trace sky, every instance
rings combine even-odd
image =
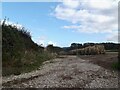
[[[2,5],[2,19],[6,18],[5,17],[9,18],[9,21],[7,23],[13,24],[17,26],[19,27],[17,28],[24,27],[31,33],[32,39],[34,42],[40,45],[47,46],[48,44],[52,44],[55,46],[59,46],[63,47],[70,46],[71,43],[77,43],[96,42],[118,42],[118,0],[62,0],[62,2],[3,2]]]

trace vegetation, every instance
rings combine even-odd
[[[92,55],[105,54],[105,50],[103,45],[96,45],[94,46],[90,46],[80,49],[72,50],[71,49],[70,54],[75,55]]]
[[[112,43],[86,43],[82,44],[76,43],[72,43],[70,47],[64,47],[62,48],[57,46],[49,45],[45,48],[41,46],[38,45],[32,41],[30,33],[23,27],[24,28],[19,28],[15,26],[11,25],[9,25],[5,24],[6,20],[7,19],[5,19],[2,24],[2,28],[0,28],[2,32],[2,42],[0,41],[2,44],[2,63],[3,75],[19,74],[23,72],[27,72],[38,68],[42,63],[43,62],[50,59],[55,57],[58,55],[64,55],[68,54],[73,55],[92,55],[105,54],[105,51],[113,51],[117,52],[120,51],[118,48],[119,48],[120,44]],[[117,67],[120,66],[120,64],[114,64],[113,67]]]
[[[25,30],[25,28],[20,29],[15,26],[10,25],[6,25],[5,22],[7,20],[4,20],[2,24],[2,67],[3,71],[2,73],[4,77],[4,75],[19,74],[23,72],[27,72],[30,71],[34,69],[36,69],[40,66],[43,61],[48,60],[54,57],[49,53],[44,51],[44,47],[42,47],[33,42],[31,39],[30,33]]]
[[[71,52],[72,49],[73,51],[77,49],[83,49],[90,46],[103,45],[106,52],[117,52],[120,50],[118,49],[120,45],[119,43],[82,43],[84,44],[76,43],[72,43],[70,47],[63,47],[61,52],[59,53],[64,54],[70,54],[67,52]]]
[[[112,65],[113,69],[118,70],[120,71],[120,62],[116,62],[118,63],[113,63]]]
[[[57,54],[58,55],[62,50],[62,48],[57,46],[54,46],[51,44],[47,46],[46,49],[49,53]]]
[[[118,55],[117,59],[118,57],[118,62],[112,64],[113,69],[118,70],[120,71],[120,60],[119,62],[120,58],[120,46],[118,49],[119,53],[118,51]]]

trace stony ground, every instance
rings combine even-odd
[[[114,71],[108,70],[102,67],[92,63],[88,60],[84,60],[79,58],[75,56],[66,56],[68,57],[53,59],[55,60],[48,61],[43,63],[42,67],[39,68],[41,69],[32,72],[23,74],[16,76],[3,77],[3,87],[21,88],[55,88],[53,87],[62,88],[82,88],[118,88],[118,73]]]
[[[85,60],[89,60],[91,63],[96,64],[107,69],[112,70],[114,69],[115,70],[113,67],[113,63],[119,62],[118,61],[118,52],[106,52],[106,54],[96,55],[84,55],[78,56],[81,58]]]

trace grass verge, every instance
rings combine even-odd
[[[112,67],[115,71],[116,70],[120,71],[120,63],[118,62],[114,63],[113,62]]]
[[[4,67],[2,67],[2,76],[8,76],[13,74],[14,75],[18,75],[22,73],[26,73],[37,69],[41,66],[44,61],[49,60],[54,58],[56,58],[49,53],[45,52],[40,53],[36,52],[29,52],[25,54],[20,60],[15,60],[17,61],[13,63],[15,64],[11,64],[11,62],[9,62],[9,65]],[[7,63],[6,61],[5,63]]]

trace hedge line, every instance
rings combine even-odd
[[[69,53],[69,54],[74,55],[78,54],[79,55],[92,55],[105,54],[105,50],[104,45],[95,45],[93,46],[89,46],[81,49],[71,50]]]

